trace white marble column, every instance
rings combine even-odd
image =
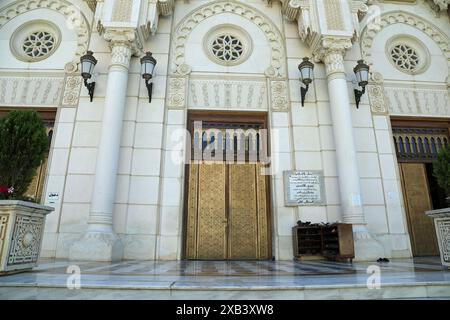
[[[327,43],[323,49],[321,60],[325,62],[330,103],[330,109],[333,125],[333,131],[336,149],[337,168],[339,177],[339,190],[342,216],[344,222],[353,225],[355,245],[355,260],[375,260],[380,257],[384,257],[384,251],[383,247],[379,242],[372,238],[367,229],[364,214],[361,194],[360,181],[353,131],[349,93],[344,66],[344,58],[345,50],[351,46],[350,40],[346,40]]]
[[[113,232],[113,214],[119,158],[123,118],[124,113],[129,69],[131,54],[130,41],[112,41],[111,43],[111,62],[109,68],[100,142],[98,149],[93,194],[92,193],[90,212],[87,231],[80,240],[73,245],[70,250],[70,259],[75,260],[114,261],[122,259],[123,253],[123,247],[119,237]]]

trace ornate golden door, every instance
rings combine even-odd
[[[236,164],[214,163],[189,164],[189,178],[187,228],[186,255],[188,259],[209,259],[213,260],[236,259],[269,259],[268,230],[267,191],[266,176],[261,174],[262,164]]]
[[[196,116],[190,115],[190,122],[201,120],[202,128],[196,130],[191,123],[192,144],[191,161],[187,166],[186,190],[187,194],[186,209],[186,228],[185,255],[187,259],[217,260],[236,259],[267,259],[271,256],[270,247],[270,233],[268,195],[268,176],[264,174],[264,162],[261,151],[264,139],[261,135],[265,124],[265,116],[261,122],[257,122],[257,114],[253,113],[249,115],[241,114],[234,116],[229,114],[213,115],[200,114]],[[223,158],[211,160],[202,152],[208,152],[216,156],[224,154]],[[242,155],[245,161],[237,161]],[[230,151],[231,158],[225,156]],[[195,156],[201,154],[200,160]],[[203,120],[209,116],[209,121]],[[249,156],[255,154],[255,159]]]
[[[407,216],[408,224],[411,237],[413,256],[434,256],[439,254],[435,230],[432,219],[425,215],[425,211],[433,209],[428,188],[427,174],[425,168],[425,164],[421,163],[401,163],[400,166]]]

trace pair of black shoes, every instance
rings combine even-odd
[[[380,263],[383,262],[390,262],[390,260],[386,258],[380,258],[376,261]]]

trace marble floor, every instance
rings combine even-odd
[[[361,262],[347,263],[322,260],[316,261],[133,261],[125,261],[117,263],[81,262],[54,260],[43,260],[33,271],[0,277],[0,299],[187,299],[360,299],[407,298],[424,299],[429,298],[450,299],[450,270],[442,267],[438,256],[429,258],[395,259],[387,263],[373,263]],[[80,290],[68,289],[67,284],[74,279],[68,271],[69,266],[80,270]],[[367,287],[368,282],[374,285],[372,274],[373,270],[379,271],[380,289]]]

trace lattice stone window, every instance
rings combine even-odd
[[[403,36],[397,37],[389,41],[386,54],[393,65],[399,70],[405,73],[412,74],[416,74],[424,72],[429,63],[429,55],[427,50],[421,42],[413,38]]]
[[[36,62],[47,58],[55,52],[59,45],[61,38],[60,31],[56,25],[48,21],[40,20],[35,20],[24,24],[18,28],[16,30],[13,34],[10,41],[10,48],[15,57],[22,61],[31,62]]]
[[[409,46],[405,44],[400,44],[395,46],[391,51],[391,55],[394,62],[399,68],[407,70],[412,71],[416,70],[420,63],[420,59],[417,52]]]
[[[43,57],[51,53],[55,46],[55,37],[48,32],[44,31],[38,31],[30,34],[25,38],[23,43],[22,48],[25,54],[32,58],[38,58]]]
[[[227,62],[230,61],[236,61],[241,57],[243,53],[244,47],[241,41],[232,35],[221,35],[215,39],[212,45],[212,50],[214,55],[219,59]]]
[[[249,56],[252,49],[252,42],[250,37],[247,32],[234,25],[220,25],[207,33],[204,40],[204,49],[210,59],[216,63],[228,66],[243,63]]]

